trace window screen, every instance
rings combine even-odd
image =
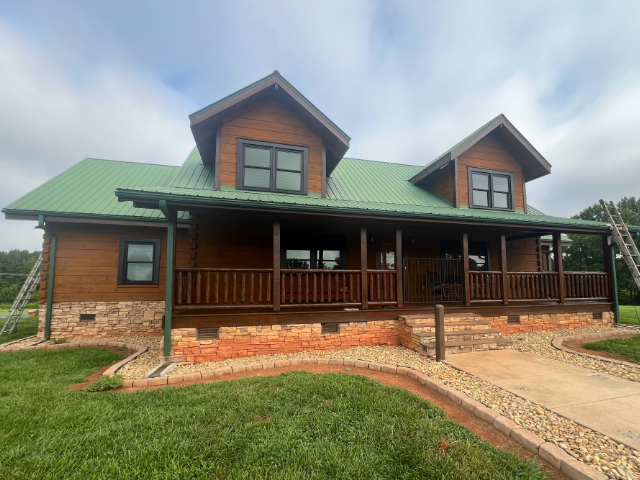
[[[286,193],[307,193],[307,169],[308,147],[297,147],[279,144],[238,139],[238,153],[237,188],[252,190],[274,191]]]
[[[477,208],[507,210],[514,210],[513,187],[513,176],[509,173],[469,168],[469,177],[470,207]]]

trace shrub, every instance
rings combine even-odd
[[[121,375],[115,375],[111,377],[104,375],[97,380],[83,389],[88,392],[96,392],[109,390],[116,389],[122,387],[125,378]]]
[[[53,342],[54,345],[67,343],[68,341],[68,339],[64,338],[57,338],[59,339],[54,339]]]

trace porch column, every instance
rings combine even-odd
[[[506,239],[505,235],[502,233],[500,242],[501,256],[502,283],[502,299],[503,305],[508,305],[509,291],[508,273],[507,264]]]
[[[554,259],[554,264],[555,270],[558,275],[558,287],[559,303],[563,304],[565,303],[566,291],[563,268],[562,254],[561,233],[553,233]]]
[[[174,283],[175,258],[177,227],[177,217],[175,212],[170,211],[165,200],[160,200],[159,205],[160,209],[167,219],[167,247],[166,270],[165,293],[165,308],[164,331],[164,344],[163,355],[168,358],[171,353],[171,340],[172,320]]]
[[[396,250],[395,254],[396,274],[396,284],[397,292],[396,290],[397,306],[399,308],[403,308],[403,272],[402,233],[400,229],[396,227]]]
[[[470,289],[469,261],[469,256],[468,233],[463,231],[461,241],[461,248],[463,267],[464,289],[464,302],[465,306],[470,307],[470,298],[471,294]]]
[[[603,236],[603,243],[605,262],[605,267],[610,272],[611,282],[611,293],[614,306],[614,319],[615,323],[620,323],[617,277],[615,264],[616,256],[614,245],[613,237]]]
[[[368,284],[367,261],[367,231],[365,227],[361,227],[361,279],[362,309],[364,310],[368,309]]]
[[[274,222],[273,225],[273,311],[276,312],[280,311],[280,302],[281,296],[280,287],[281,289],[280,280],[280,266],[281,262],[280,255],[281,250],[280,243],[280,222]]]

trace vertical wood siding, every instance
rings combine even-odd
[[[431,188],[441,195],[454,205],[455,205],[454,190],[454,162],[450,162],[445,168],[437,171],[430,175],[425,181],[425,185]]]
[[[517,163],[501,145],[488,135],[477,143],[458,158],[460,205],[469,205],[468,167],[473,167],[508,172],[513,173],[514,183],[515,209],[524,211],[523,178],[522,169],[519,163]]]
[[[260,141],[281,143],[291,145],[308,147],[308,192],[313,193],[322,193],[322,140],[309,129],[291,112],[281,105],[275,102],[257,103],[250,108],[237,115],[226,120],[222,127],[221,148],[221,171],[220,180],[222,185],[236,186],[237,137]]]

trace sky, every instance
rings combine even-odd
[[[552,174],[527,184],[528,202],[549,215],[570,216],[603,198],[610,200],[640,195],[640,3],[636,1],[457,1],[237,1],[121,1],[97,2],[0,0],[0,207],[6,205],[86,157],[180,165],[194,145],[187,115],[277,70],[352,138],[348,156],[423,166],[499,113],[503,113],[552,165]],[[0,218],[0,249],[40,249],[42,236],[33,222],[4,220]]]

